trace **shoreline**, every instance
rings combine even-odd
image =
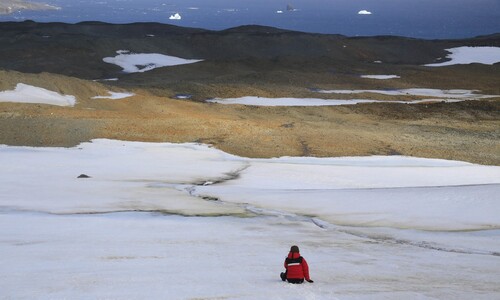
[[[303,34],[309,35],[341,37],[351,39],[363,39],[367,38],[388,39],[405,39],[429,41],[457,41],[478,39],[491,38],[496,38],[500,36],[500,31],[495,32],[483,33],[467,36],[442,37],[438,38],[432,37],[418,37],[406,35],[381,34],[365,35],[348,35],[340,33],[324,33],[308,31],[304,31],[264,25],[248,24],[229,27],[218,29],[213,29],[200,27],[182,26],[171,23],[139,21],[135,22],[111,22],[95,20],[88,20],[73,22],[47,21],[38,21],[30,19],[14,20],[1,20],[2,14],[0,14],[0,25],[3,23],[30,23],[46,25],[58,24],[69,25],[97,25],[120,26],[150,25],[155,26],[163,26],[184,29],[190,31],[202,31],[216,33],[234,33],[263,32],[268,31],[269,34],[276,33]],[[57,6],[51,9],[58,9]]]

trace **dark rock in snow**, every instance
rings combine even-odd
[[[90,178],[92,177],[85,174],[81,174],[76,178]]]

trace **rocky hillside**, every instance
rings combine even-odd
[[[280,107],[228,106],[204,102],[207,98],[252,96],[273,97],[313,97],[332,98],[332,95],[316,93],[312,88],[331,89],[377,89],[382,90],[416,88],[459,89],[481,90],[483,94],[500,95],[500,64],[490,65],[476,64],[431,68],[421,65],[446,60],[446,49],[461,46],[500,46],[500,35],[495,35],[463,40],[423,40],[394,37],[349,38],[344,36],[309,34],[255,26],[245,26],[222,31],[212,31],[150,23],[118,25],[93,22],[74,24],[26,22],[0,23],[0,90],[12,90],[19,82],[77,97],[76,107],[57,107],[39,104],[0,103],[0,144],[71,146],[90,139],[102,137],[127,140],[185,142],[204,142],[235,154],[252,157],[270,157],[287,155],[328,156],[395,154],[463,160],[480,163],[500,165],[499,147],[500,133],[500,98],[452,103],[435,103],[413,104],[379,103],[337,107]],[[118,49],[139,53],[157,53],[185,58],[204,59],[199,63],[160,68],[141,73],[124,73],[120,67],[104,62],[102,58],[115,56]],[[96,95],[104,96],[109,91],[132,92],[136,95],[122,100],[92,99]],[[364,98],[394,100],[399,98],[378,94],[336,95],[335,99]],[[399,79],[382,80],[361,78],[362,74],[397,74]],[[179,93],[194,95],[190,100],[173,99]],[[415,98],[409,95],[398,97],[408,100]]]

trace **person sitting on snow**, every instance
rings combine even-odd
[[[284,262],[284,266],[286,271],[281,273],[281,279],[284,281],[288,281],[289,283],[300,284],[304,282],[304,277],[307,282],[313,283],[313,280],[310,279],[308,265],[305,259],[300,255],[298,246],[292,246],[288,255]]]

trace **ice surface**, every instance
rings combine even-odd
[[[486,64],[491,65],[500,62],[500,47],[472,47],[465,46],[447,49],[445,50],[451,53],[446,57],[451,59],[447,62],[428,64],[424,66],[437,67],[453,65],[460,64],[468,64],[475,63]]]
[[[123,72],[128,73],[144,72],[153,70],[153,69],[161,67],[189,64],[199,62],[203,60],[189,59],[185,59],[161,54],[153,53],[140,54],[138,53],[131,53],[127,50],[117,50],[118,55],[114,57],[107,57],[103,59],[104,62],[114,64],[119,66],[123,68]]]
[[[490,228],[492,224],[500,225],[500,218],[494,209],[497,201],[492,195],[500,191],[500,168],[474,165],[466,165],[462,163],[436,160],[418,160],[414,158],[396,157],[374,157],[367,161],[366,158],[336,159],[299,159],[277,159],[261,161],[253,161],[240,175],[238,179],[229,181],[222,184],[196,187],[195,194],[219,198],[224,201],[238,203],[248,203],[255,206],[287,211],[296,214],[314,215],[333,224],[356,226],[376,226],[438,230],[470,230]]]
[[[7,102],[30,103],[34,103],[54,105],[61,106],[74,106],[76,103],[76,97],[69,95],[62,95],[58,93],[41,88],[21,83],[18,83],[15,90],[7,91],[0,92],[0,102]]]
[[[177,184],[202,183],[227,177],[227,174],[244,167],[245,163],[231,160],[228,154],[195,144],[156,144],[123,142],[106,140],[96,140],[91,143],[85,143],[76,148],[19,148],[13,151],[11,147],[0,147],[0,162],[5,163],[4,174],[10,173],[11,168],[6,164],[10,160],[23,163],[12,167],[13,174],[2,178],[2,186],[10,186],[1,200],[0,205],[13,205],[19,209],[32,210],[56,213],[95,212],[141,210],[156,210],[194,213],[199,214],[228,213],[225,207],[212,202],[203,201],[180,192],[173,187]],[[93,177],[89,179],[76,179],[81,173]],[[37,177],[54,178],[47,182]],[[7,200],[10,204],[2,203]],[[242,210],[234,209],[238,213]]]
[[[107,140],[96,140],[71,148],[41,148],[0,146],[0,290],[6,299],[98,299],[208,299],[212,298],[245,299],[493,299],[499,296],[498,273],[500,266],[500,221],[498,195],[500,191],[500,168],[453,161],[395,156],[350,157],[334,158],[286,157],[270,159],[250,159],[231,155],[205,145],[194,144],[144,143]],[[284,257],[292,244],[298,244],[309,263],[314,284],[288,285],[279,279]],[[82,173],[91,176],[85,179],[76,178]]]

